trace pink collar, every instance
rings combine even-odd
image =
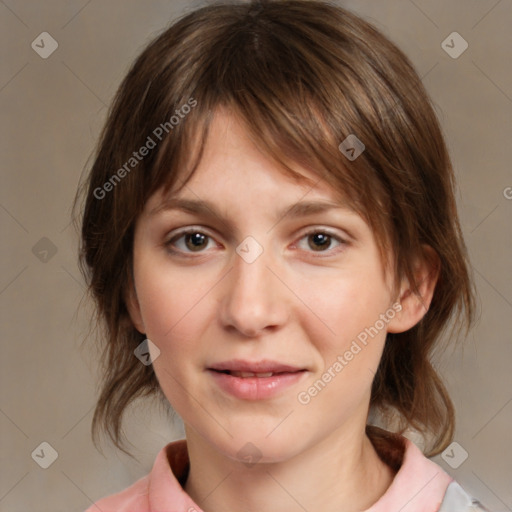
[[[371,438],[381,458],[391,466],[398,470],[392,483],[384,495],[365,512],[388,512],[392,510],[403,512],[437,512],[440,506],[448,486],[453,480],[438,465],[426,458],[412,442],[402,437],[381,431],[377,438]],[[186,440],[178,440],[163,447],[158,454],[150,474],[142,478],[123,491],[100,500],[85,512],[203,512],[183,489],[189,470],[189,463]]]
[[[392,509],[402,512],[436,512],[440,506],[447,488],[453,479],[439,466],[425,457],[416,445],[407,439],[401,438],[405,445],[405,449],[403,453],[403,461],[391,485],[383,496],[371,507],[366,512],[387,512]],[[150,477],[149,495],[151,512],[202,512],[201,508],[186,494],[178,480],[184,483],[188,474],[188,456],[185,439],[168,444],[159,454]],[[168,461],[171,461],[172,473]]]

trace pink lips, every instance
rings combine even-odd
[[[307,372],[305,369],[267,360],[252,362],[241,360],[232,360],[214,364],[207,369],[218,386],[226,392],[240,399],[251,400],[262,400],[273,397],[285,389],[303,379]]]
[[[287,365],[269,360],[264,360],[253,362],[243,360],[235,359],[228,361],[213,364],[209,369],[212,369],[222,371],[236,371],[258,373],[262,373],[271,372],[275,373],[288,372],[294,372],[302,370],[302,368]]]

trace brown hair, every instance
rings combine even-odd
[[[445,326],[470,326],[474,309],[473,287],[456,209],[454,177],[445,142],[426,91],[407,57],[374,27],[348,11],[325,2],[296,0],[279,1],[225,2],[204,7],[184,16],[149,44],[133,64],[114,98],[87,181],[81,187],[84,196],[80,264],[96,304],[98,318],[104,327],[102,387],[92,423],[93,440],[101,425],[119,449],[124,451],[121,425],[124,410],[137,397],[155,395],[165,401],[152,367],[141,364],[132,352],[146,338],[133,327],[124,299],[131,276],[134,225],[149,196],[162,187],[169,191],[178,181],[177,170],[188,170],[186,183],[198,165],[213,114],[220,107],[227,107],[244,121],[258,147],[283,165],[283,171],[297,175],[287,163],[291,161],[308,168],[348,197],[373,230],[384,258],[391,258],[397,281],[404,276],[414,283],[414,261],[424,255],[424,244],[433,248],[439,257],[439,277],[429,311],[415,327],[401,334],[388,334],[372,390],[371,406],[389,419],[399,419],[396,430],[403,432],[408,426],[434,438],[427,454],[437,454],[452,440],[455,409],[430,359]],[[352,133],[366,145],[363,154],[349,161],[337,146]],[[157,146],[135,160],[134,152],[151,142]]]

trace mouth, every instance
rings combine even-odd
[[[210,368],[209,370],[240,378],[267,378],[280,375],[303,372],[307,370],[286,371],[274,372],[254,372],[240,371],[218,370]]]
[[[206,369],[242,378],[247,378],[254,377],[263,378],[281,374],[286,374],[306,371],[305,368],[268,360],[262,360],[253,362],[237,359],[216,363]]]
[[[305,368],[298,367],[267,360],[255,362],[250,362],[239,360],[232,360],[215,364],[206,369],[221,390],[239,399],[246,400],[261,400],[270,399],[284,393],[286,389],[298,384],[309,371]]]

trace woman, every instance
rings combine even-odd
[[[419,511],[478,510],[478,506],[449,475],[426,457],[439,453],[452,441],[455,410],[429,358],[449,320],[457,327],[469,326],[473,312],[473,290],[455,204],[453,172],[438,122],[418,76],[404,54],[369,24],[341,8],[317,1],[279,1],[218,4],[196,10],[176,22],[141,53],[121,85],[110,112],[87,183],[82,228],[82,264],[106,332],[104,381],[93,421],[95,432],[102,425],[120,449],[121,414],[135,397],[155,394],[171,405],[184,421],[186,439],[167,444],[159,453],[151,473],[118,494],[101,499],[87,510],[143,512],[244,510]],[[413,431],[423,436],[425,454],[402,434]]]

